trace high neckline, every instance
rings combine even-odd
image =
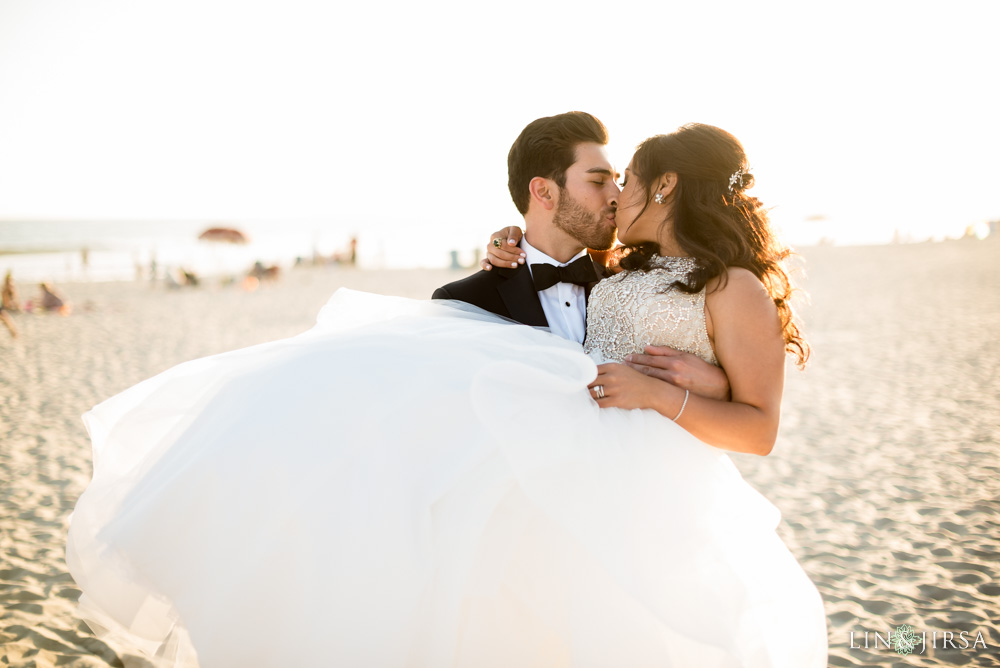
[[[650,259],[650,263],[654,268],[671,269],[689,271],[693,269],[697,266],[697,261],[694,257],[686,256],[671,256],[653,255]]]

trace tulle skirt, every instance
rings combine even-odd
[[[826,616],[817,590],[775,532],[780,512],[742,478],[728,457],[653,411],[600,409],[585,389],[597,370],[578,344],[452,302],[422,302],[341,290],[330,300],[314,329],[295,337],[181,364],[102,403],[84,416],[94,447],[94,477],[72,516],[66,560],[83,593],[79,613],[102,636],[152,656],[162,665],[431,667],[448,666],[788,666],[826,666]]]

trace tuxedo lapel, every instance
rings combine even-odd
[[[549,326],[546,318],[537,292],[532,281],[529,269],[523,265],[515,269],[499,268],[495,270],[505,279],[497,287],[498,292],[512,319],[531,326]]]

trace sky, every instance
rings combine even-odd
[[[520,220],[506,190],[506,152],[522,127],[535,118],[576,109],[592,112],[610,128],[612,157],[622,170],[640,140],[694,121],[722,126],[743,142],[757,183],[753,192],[772,208],[772,219],[792,243],[812,243],[824,236],[845,244],[889,241],[895,232],[915,240],[959,234],[969,225],[1000,218],[1000,163],[998,2],[618,2],[510,2],[494,3],[189,0],[0,0],[0,219],[314,219],[420,243],[481,246],[491,231]]]

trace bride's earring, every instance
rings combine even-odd
[[[663,204],[665,199],[662,193],[657,193],[654,197],[654,201],[658,204]]]

